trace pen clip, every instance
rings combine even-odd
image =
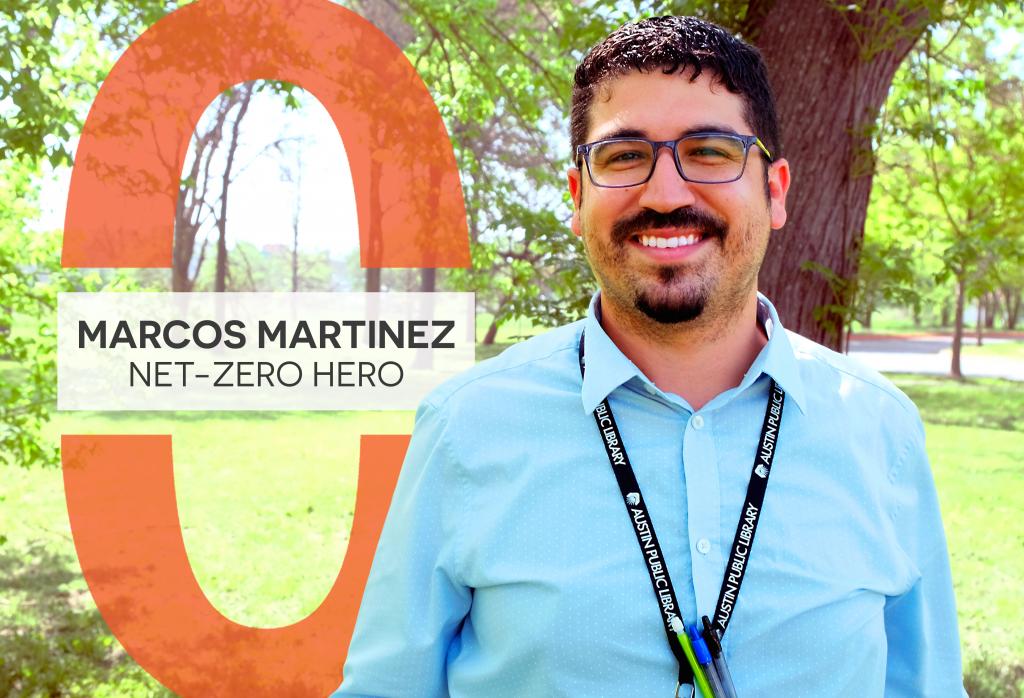
[[[702,635],[713,657],[717,658],[721,655],[723,650],[717,630],[713,625],[707,615],[702,617],[702,622],[704,629]]]
[[[684,684],[677,682],[674,696],[676,698],[680,698],[680,692],[679,694],[680,689]],[[695,698],[695,686],[692,684],[685,684],[690,685],[691,689],[691,694],[690,692],[689,698]]]

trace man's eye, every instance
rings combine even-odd
[[[650,162],[650,152],[641,148],[629,147],[608,148],[598,151],[595,163],[599,168],[623,169],[643,166]]]
[[[699,165],[725,165],[740,162],[743,156],[742,147],[737,147],[730,141],[725,141],[721,139],[704,139],[681,143],[680,156],[683,161]]]
[[[711,147],[701,147],[692,149],[687,152],[687,157],[709,159],[722,159],[729,158],[730,154],[725,151]]]
[[[642,159],[643,157],[642,153],[638,151],[622,151],[624,152],[615,153],[609,158],[609,162],[627,162],[633,160]]]

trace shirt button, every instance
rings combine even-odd
[[[704,418],[700,415],[694,415],[691,420],[691,425],[692,423],[693,428],[699,430],[704,426]]]
[[[696,547],[698,552],[703,555],[707,555],[711,549],[711,545],[709,540],[705,538],[701,538],[697,543]]]
[[[657,395],[659,391],[657,387],[651,384],[645,384],[645,391],[651,395]]]

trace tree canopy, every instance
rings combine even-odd
[[[961,303],[987,294],[1021,306],[1021,193],[1021,56],[997,52],[1007,27],[1022,28],[1021,11],[983,2],[948,3],[937,0],[874,0],[852,3],[818,2],[636,0],[622,3],[580,3],[575,0],[466,0],[352,0],[351,6],[389,33],[424,78],[450,131],[461,173],[472,240],[473,268],[424,277],[424,286],[476,291],[481,308],[501,319],[520,315],[547,326],[580,316],[595,285],[580,246],[566,225],[572,209],[563,181],[568,163],[567,115],[573,70],[585,51],[623,22],[655,14],[698,14],[725,25],[762,48],[779,99],[785,151],[795,170],[790,222],[772,244],[760,283],[780,307],[785,325],[838,347],[852,320],[868,318],[878,303],[895,302],[918,308],[944,301],[957,287]],[[53,337],[47,334],[56,290],[129,283],[129,276],[60,269],[57,232],[36,233],[28,229],[41,176],[69,162],[89,103],[120,49],[178,3],[170,0],[18,0],[0,15],[4,48],[0,55],[0,188],[0,242],[5,283],[0,288],[0,386],[4,399],[4,456],[24,464],[52,460],[37,436],[53,402]],[[220,283],[208,267],[192,269],[190,280],[220,288],[264,285],[268,275],[290,272],[281,261],[243,246],[220,278],[236,271],[237,283]],[[321,289],[331,281],[322,259],[300,256],[295,246],[290,274],[305,264]],[[289,85],[266,83],[285,100],[295,100]],[[183,172],[182,201],[188,204],[192,184]],[[191,260],[201,241],[179,252]]]

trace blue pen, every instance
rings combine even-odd
[[[701,666],[710,685],[713,694],[704,698],[724,698],[725,694],[720,680],[714,666],[711,654],[706,644],[701,636],[701,631],[697,625],[688,627],[687,631],[698,662]]]
[[[720,635],[706,614],[702,619],[704,630],[703,638],[712,656],[712,660],[723,690],[723,698],[738,698],[720,640]]]

